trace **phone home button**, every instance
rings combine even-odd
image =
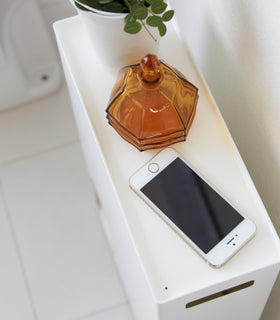
[[[151,173],[155,173],[159,171],[159,165],[156,163],[153,162],[149,164],[148,169]]]

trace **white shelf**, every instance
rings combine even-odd
[[[215,303],[200,304],[200,315],[195,307],[187,310],[183,306],[188,302],[248,281],[255,280],[254,286],[218,299],[223,302],[223,306],[215,319],[224,319],[223,310],[234,310],[227,315],[227,319],[232,319],[241,311],[244,319],[257,319],[260,315],[279,270],[280,256],[280,249],[278,237],[217,107],[202,77],[194,63],[185,45],[180,39],[175,25],[170,24],[167,36],[162,39],[158,56],[180,71],[200,90],[196,116],[186,141],[171,146],[181,154],[242,212],[258,225],[256,236],[235,256],[220,269],[212,269],[140,199],[131,190],[128,183],[129,177],[160,150],[139,151],[121,138],[107,122],[105,111],[111,90],[116,80],[116,74],[111,74],[99,60],[85,33],[78,16],[55,23],[55,30],[73,105],[75,115],[90,174],[106,211],[105,215],[111,228],[114,253],[137,319],[171,319],[175,319],[172,312],[176,312],[176,320],[184,319],[187,311],[190,319],[200,319],[201,315],[215,309]],[[252,302],[259,302],[249,316],[244,317],[245,307],[240,311],[234,303],[234,299],[242,299],[243,291],[251,294]],[[148,318],[140,314],[141,308],[133,301],[137,298],[131,293],[138,287],[137,299],[150,290],[151,298],[150,307],[146,306],[148,298],[142,303],[146,310],[152,310]],[[135,262],[136,273],[139,278],[133,283],[133,277],[125,263],[131,260]],[[118,247],[120,243],[127,243],[127,250]],[[127,252],[135,252],[135,257],[126,257]],[[108,196],[103,194],[108,190]]]

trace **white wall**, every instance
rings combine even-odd
[[[204,75],[251,175],[277,231],[280,233],[280,133],[280,2],[276,0],[210,0],[170,0],[171,6],[175,9],[175,13],[185,39],[189,46],[200,69]],[[270,320],[280,319],[280,306],[279,302],[280,290],[280,280],[278,280],[264,313],[263,319]]]

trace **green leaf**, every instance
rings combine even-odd
[[[128,2],[130,5],[134,5],[138,3],[138,1],[136,0],[128,0],[124,2]]]
[[[137,0],[122,0],[122,1],[120,0],[120,2],[124,3],[124,4],[130,11],[135,4],[137,5]]]
[[[161,37],[165,35],[167,30],[167,29],[164,23],[161,23],[158,27],[159,32]]]
[[[157,0],[152,4],[151,8],[152,12],[156,14],[160,14],[164,12],[167,7],[167,4],[162,1],[158,0]]]
[[[158,0],[146,0],[147,3],[151,5]]]
[[[130,13],[126,15],[124,21],[125,24],[132,22],[135,22],[136,21],[132,14]]]
[[[135,21],[136,22],[130,22],[126,24],[125,23],[124,30],[124,31],[130,34],[135,34],[139,32],[141,30],[142,26],[140,23]]]
[[[98,3],[100,2],[97,0],[78,0],[81,2],[88,4],[88,6],[89,6],[93,8],[95,8],[99,10],[102,10],[102,5]]]
[[[151,26],[159,26],[162,22],[162,18],[158,16],[150,16],[146,19],[146,23]]]
[[[97,0],[99,4],[104,5],[102,4],[107,4],[112,2],[115,0]]]
[[[125,7],[120,3],[115,1],[110,3],[109,3],[102,6],[102,10],[105,11],[110,12],[121,13],[125,12]]]
[[[162,20],[166,22],[171,20],[173,18],[174,14],[174,10],[169,10],[165,12],[162,17]]]
[[[148,15],[148,9],[144,6],[138,6],[133,12],[133,16],[137,19],[143,20],[144,18],[145,20]]]

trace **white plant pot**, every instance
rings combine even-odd
[[[77,10],[85,28],[93,46],[103,63],[109,67],[115,69],[119,69],[124,66],[139,63],[140,59],[148,53],[157,54],[160,38],[156,29],[150,28],[149,30],[158,41],[153,40],[152,38],[144,28],[138,33],[132,35],[123,31],[125,14],[117,14],[93,11],[92,12],[79,9],[75,6]]]

